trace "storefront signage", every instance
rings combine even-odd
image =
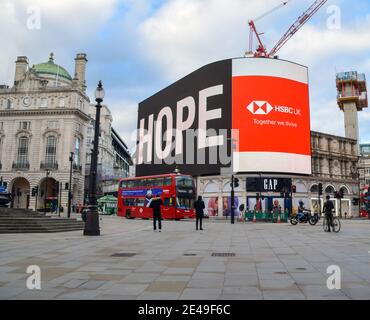
[[[289,178],[264,177],[258,177],[256,178],[247,178],[247,184],[246,188],[248,192],[290,192],[291,190],[292,184],[292,180]]]

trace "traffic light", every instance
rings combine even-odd
[[[296,193],[296,185],[292,185],[292,193]]]
[[[37,186],[36,186],[32,188],[31,193],[32,197],[33,197],[37,196],[39,191],[39,187]]]
[[[234,186],[235,188],[239,187],[239,179],[238,178],[234,178]]]
[[[334,198],[339,199],[340,197],[339,193],[337,192],[339,191],[335,191],[334,194]]]
[[[318,184],[318,189],[319,195],[322,195],[323,193],[323,184],[321,183]]]
[[[67,181],[65,184],[65,190],[69,190],[69,184]]]

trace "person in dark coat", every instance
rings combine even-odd
[[[333,227],[333,215],[332,211],[335,209],[334,206],[333,202],[330,200],[330,196],[329,195],[325,198],[327,199],[323,207],[323,213],[324,213],[327,220],[328,228],[328,232],[331,232],[330,227],[334,228]]]
[[[204,216],[204,212],[205,206],[204,201],[203,201],[201,196],[198,196],[198,198],[194,203],[194,208],[196,211],[196,230],[198,230],[198,224],[199,222],[200,230],[203,230],[202,225],[202,220]]]
[[[159,194],[154,197],[153,197],[149,206],[153,211],[153,229],[156,230],[156,223],[157,219],[158,221],[159,232],[161,232],[161,218],[162,220],[161,213],[161,205],[163,205],[163,202]]]

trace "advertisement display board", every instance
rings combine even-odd
[[[238,130],[238,134],[235,138],[238,150],[234,150],[233,164],[235,172],[275,172],[311,174],[310,118],[308,80],[307,68],[291,62],[273,59],[234,59],[232,66],[232,128]]]
[[[222,173],[223,169],[229,168],[232,172],[247,173],[251,172],[311,174],[310,117],[309,103],[308,72],[307,68],[298,64],[284,60],[263,58],[241,58],[220,61],[204,66],[140,103],[138,111],[138,134],[137,149],[135,157],[136,175],[141,176],[172,172],[176,167],[182,173],[196,176]]]
[[[232,60],[224,60],[207,65],[190,74],[140,103],[138,110],[138,139],[136,155],[136,176],[171,173],[176,167],[181,173],[196,176],[208,174],[220,173],[220,168],[230,166],[231,160],[230,138],[231,120],[231,80]]]
[[[204,197],[203,200],[205,204],[204,215],[209,217],[218,216],[218,197]]]
[[[246,190],[249,192],[290,192],[292,187],[292,179],[288,178],[260,177],[253,177],[249,178],[249,176],[246,180]]]

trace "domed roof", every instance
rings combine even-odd
[[[35,70],[37,74],[42,75],[46,75],[58,77],[66,79],[72,81],[72,78],[66,69],[54,63],[53,53],[51,53],[48,62],[37,64],[33,66],[34,71]]]

